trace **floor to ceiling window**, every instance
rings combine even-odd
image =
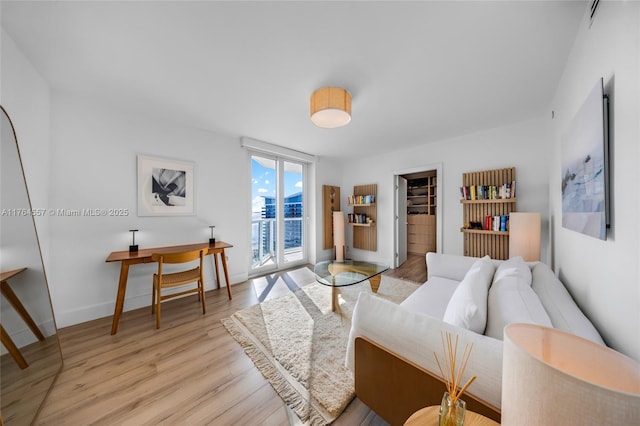
[[[251,183],[252,211],[251,238],[252,261],[250,274],[254,275],[291,267],[306,262],[305,234],[306,230],[304,221],[305,201],[304,193],[306,164],[292,160],[261,154],[251,154]]]

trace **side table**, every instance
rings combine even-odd
[[[429,406],[419,410],[410,416],[404,424],[406,426],[438,426],[439,422],[439,414],[440,406]],[[492,420],[479,414],[472,412],[467,409],[465,415],[464,426],[499,426],[499,424]]]

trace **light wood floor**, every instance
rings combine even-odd
[[[233,300],[229,302],[225,289],[211,291],[206,293],[207,315],[202,315],[195,296],[168,302],[164,305],[161,330],[156,330],[154,318],[149,308],[125,312],[121,318],[117,335],[110,336],[111,317],[101,319],[59,330],[65,365],[36,422],[43,425],[125,425],[166,424],[195,425],[207,424],[224,425],[286,425],[298,423],[297,417],[288,410],[280,398],[221,324],[220,319],[265,299],[272,288],[274,296],[291,285],[286,272],[252,280],[233,286]],[[387,425],[384,421],[356,398],[334,424],[339,425]]]
[[[426,282],[427,278],[426,255],[422,255],[408,254],[407,259],[400,267],[386,272],[385,275],[391,276],[396,278],[403,279],[419,283],[423,283]]]

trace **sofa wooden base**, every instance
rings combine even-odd
[[[427,406],[440,405],[442,397],[446,389],[443,381],[433,374],[421,367],[363,337],[358,337],[355,341],[355,390],[357,397],[379,415],[393,426],[403,424],[416,411]],[[499,409],[465,392],[463,399],[466,401],[468,409],[492,419],[499,423],[501,418]]]

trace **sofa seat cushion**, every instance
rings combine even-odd
[[[399,305],[410,311],[431,316],[442,320],[449,301],[460,282],[455,280],[434,276],[422,285]]]
[[[532,275],[528,265],[520,258],[514,258],[501,264],[495,274],[488,296],[488,309],[486,335],[502,340],[504,327],[512,323],[529,323],[552,327],[552,323],[541,302],[531,286],[531,279]]]
[[[483,335],[486,326],[487,316],[487,297],[489,288],[496,268],[488,255],[483,258],[478,259],[468,271],[462,281],[454,292],[447,306],[443,319],[443,321]]]

